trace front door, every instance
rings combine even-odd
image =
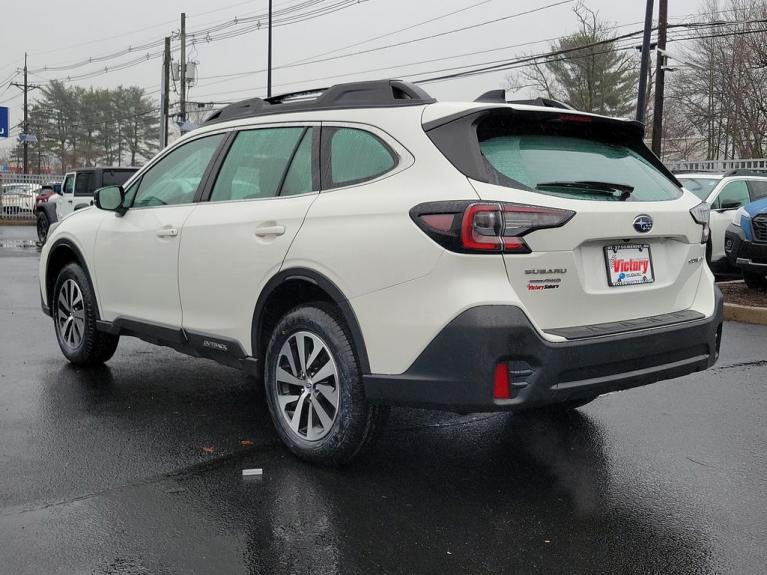
[[[739,207],[747,204],[751,201],[746,180],[734,180],[724,186],[713,203],[710,218],[712,251],[711,256],[711,261],[716,262],[725,258],[724,245],[724,239],[726,230],[733,220],[735,212]]]
[[[59,221],[66,215],[74,210],[74,195],[75,173],[68,173],[65,177],[61,190],[61,197],[56,202],[56,214]]]
[[[194,201],[207,167],[222,141],[223,135],[218,134],[193,140],[173,149],[158,161],[130,186],[126,193],[126,205],[130,209],[122,216],[107,217],[98,232],[95,251],[98,287],[103,319],[107,321],[130,320],[179,330],[181,323],[181,307],[178,288],[178,267],[179,245],[184,224],[194,209]]]

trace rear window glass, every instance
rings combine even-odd
[[[695,194],[700,200],[706,200],[720,180],[711,178],[696,178],[678,177],[678,179],[687,190]]]
[[[512,187],[521,186],[544,194],[577,199],[605,201],[660,201],[678,198],[683,193],[676,185],[637,152],[625,145],[566,135],[528,133],[510,134],[497,126],[485,131],[481,125],[478,131],[481,153],[496,177],[495,183]]]

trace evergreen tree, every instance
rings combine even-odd
[[[614,116],[627,116],[634,110],[638,80],[638,70],[635,62],[629,53],[618,51],[613,43],[599,43],[614,37],[605,21],[599,19],[599,14],[580,3],[574,9],[579,25],[578,31],[555,42],[551,47],[552,52],[565,51],[562,55],[544,59],[523,72],[520,77],[510,79],[509,88],[514,89],[524,86],[532,86],[535,94],[566,102],[578,110]]]

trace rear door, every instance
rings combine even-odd
[[[511,123],[491,117],[477,126],[477,137],[490,182],[471,181],[481,199],[561,208],[576,212],[572,219],[559,228],[535,230],[524,238],[532,253],[503,255],[509,281],[533,320],[541,329],[587,325],[653,316],[687,309],[692,305],[703,266],[702,226],[694,221],[689,210],[701,202],[691,194],[683,193],[643,149],[639,137],[620,136],[621,125],[598,127],[585,117],[555,114],[551,123],[537,117],[526,123],[524,116]]]
[[[317,145],[319,125],[270,126],[240,131],[234,139],[202,201],[186,221],[181,241],[179,287],[183,312],[183,327],[192,336],[201,334],[240,342],[249,349],[251,323],[257,298],[264,285],[280,268],[290,246],[319,190]]]

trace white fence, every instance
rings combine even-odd
[[[767,170],[767,159],[739,159],[735,160],[691,160],[673,161],[665,162],[669,169],[674,170],[717,171],[722,172],[737,169],[754,169]]]
[[[63,181],[61,176],[45,174],[40,175],[4,173],[0,173],[0,222],[6,221],[21,222],[31,222],[35,221],[34,207],[43,184]]]

